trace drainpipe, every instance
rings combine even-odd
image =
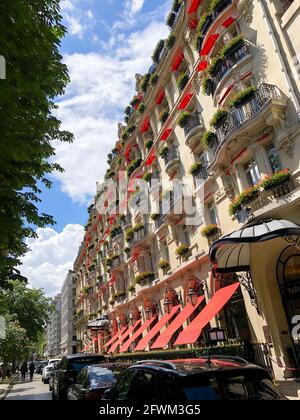
[[[280,51],[280,48],[270,20],[268,16],[265,4],[265,0],[258,0],[258,2],[261,8],[263,16],[269,31],[269,33],[273,42],[275,49],[275,51],[277,54],[281,64],[281,70],[283,74],[286,83],[288,87],[291,98],[295,106],[297,115],[298,115],[298,121],[300,121],[300,104],[295,92],[293,85],[285,64],[284,60]]]

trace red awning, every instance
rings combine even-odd
[[[240,285],[240,283],[236,283],[234,284],[218,290],[206,306],[187,328],[181,332],[174,345],[194,344],[197,340],[201,334],[202,330],[219,312],[226,304],[229,301]]]
[[[161,141],[166,141],[171,133],[172,133],[173,129],[172,128],[168,128],[170,129],[165,130],[162,135],[161,137]]]
[[[124,326],[123,328],[114,335],[113,336],[104,346],[104,348],[109,347],[113,342],[117,340],[117,338],[125,332],[128,327],[129,326]]]
[[[120,352],[126,352],[129,348],[132,343],[151,325],[154,321],[156,318],[156,316],[154,316],[149,320],[148,320],[131,336],[123,345],[120,349]]]
[[[218,34],[213,34],[209,36],[202,49],[200,53],[201,57],[202,56],[208,55],[214,46],[216,42],[220,35]]]
[[[206,60],[204,60],[200,62],[197,68],[198,73],[199,72],[205,70],[208,66],[208,64]]]
[[[174,320],[166,329],[157,339],[153,345],[151,346],[151,350],[154,349],[161,349],[165,347],[170,341],[175,333],[192,314],[196,309],[203,301],[204,300],[204,296],[202,296],[198,298],[198,300],[196,306],[193,306],[189,303],[187,304]]]
[[[149,166],[147,167],[151,166],[156,158],[156,156],[154,152],[152,152],[149,156],[146,161],[146,166]]]
[[[187,12],[189,14],[195,13],[197,11],[200,4],[201,0],[191,0],[190,3],[190,5]]]
[[[160,105],[165,97],[165,94],[164,89],[161,89],[161,90],[157,96],[155,100],[155,101],[157,105]]]
[[[120,344],[122,344],[126,338],[130,335],[141,322],[141,320],[139,320],[135,322],[134,326],[130,327],[112,346],[108,351],[108,353],[114,353],[114,352]]]
[[[146,347],[152,338],[154,338],[156,335],[161,329],[176,313],[179,309],[179,305],[178,305],[174,307],[173,308],[170,314],[165,314],[155,325],[149,332],[138,344],[135,348],[135,351],[140,351],[145,350]]]
[[[150,127],[150,120],[148,116],[143,122],[140,130],[142,134],[143,133],[146,133]]]
[[[223,27],[227,28],[232,25],[235,21],[235,18],[234,18],[231,16],[227,18],[222,24]]]
[[[191,100],[193,96],[193,93],[187,93],[182,100],[178,107],[179,110],[184,110],[187,106]]]
[[[180,51],[176,53],[171,66],[171,71],[174,72],[178,70],[181,64],[184,59],[184,55],[182,51]]]
[[[95,338],[93,340],[81,350],[81,353],[85,352],[99,339]]]
[[[192,30],[196,29],[197,26],[199,21],[197,20],[199,19],[192,19],[188,22],[188,26],[190,30]]]
[[[234,86],[234,84],[230,84],[232,85],[229,85],[222,97],[219,101],[218,104],[220,105],[225,99],[231,91]]]

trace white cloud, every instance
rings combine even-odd
[[[52,296],[60,292],[62,284],[67,274],[69,269],[72,269],[80,245],[84,234],[84,228],[79,225],[72,225],[70,224],[65,226],[64,230],[59,233],[51,228],[41,228],[37,229],[38,238],[28,240],[28,245],[31,251],[27,253],[23,259],[22,274],[27,277],[31,286],[44,289],[47,295]]]
[[[75,140],[73,144],[57,144],[57,152],[55,160],[63,166],[65,173],[55,175],[62,183],[62,190],[74,200],[83,203],[88,201],[95,192],[95,183],[103,177],[106,169],[106,156],[113,147],[117,138],[117,123],[123,116],[123,110],[134,94],[135,80],[135,73],[144,73],[151,64],[151,55],[158,40],[165,37],[168,32],[166,25],[153,20],[145,29],[133,33],[128,37],[121,33],[110,39],[105,52],[100,53],[74,54],[65,56],[65,61],[69,69],[71,80],[66,96],[59,103],[58,117],[63,121],[63,127],[75,133]]]
[[[140,12],[143,7],[145,0],[125,0],[125,9],[131,16]]]
[[[95,21],[94,16],[91,10],[84,11],[83,9],[79,7],[79,0],[63,0],[61,4],[61,11],[65,21],[65,23],[68,29],[69,34],[78,38],[82,39],[87,32],[95,25]]]

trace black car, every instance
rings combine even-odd
[[[52,364],[49,378],[49,391],[51,392],[53,389],[54,376],[57,369],[58,369],[60,362],[56,362]]]
[[[74,380],[80,371],[85,367],[91,365],[99,364],[105,361],[105,357],[102,355],[90,355],[78,354],[76,355],[70,355],[64,356],[60,362],[58,367],[54,374],[53,380],[52,399],[60,399],[64,400],[67,396],[67,392],[70,386],[73,384]]]
[[[36,374],[42,374],[42,372],[43,368],[49,363],[46,361],[38,361],[36,364]]]
[[[110,400],[125,400],[138,403],[175,402],[195,401],[200,400],[275,400],[286,399],[273,384],[270,375],[266,370],[237,357],[213,356],[207,358],[169,361],[145,361],[136,363],[122,374],[114,387],[107,391],[103,399]]]
[[[67,400],[101,400],[105,391],[113,386],[116,382],[119,375],[131,365],[123,363],[118,363],[116,364],[110,364],[94,365],[83,368],[76,378],[73,384],[69,389],[67,393]]]

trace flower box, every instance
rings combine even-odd
[[[243,205],[244,206],[245,206],[250,203],[255,199],[258,197],[259,191],[259,186],[255,186],[249,188],[238,195],[229,206],[229,213],[231,216],[235,216],[237,212],[241,210]]]
[[[265,178],[261,184],[262,188],[266,191],[278,186],[289,181],[291,176],[291,175],[288,169],[284,169],[284,170],[279,171]]]
[[[252,99],[255,95],[257,91],[257,89],[251,86],[251,87],[248,88],[238,93],[232,100],[230,104],[230,107],[240,108],[242,107]]]
[[[177,120],[177,124],[182,128],[185,128],[188,123],[190,120],[192,116],[192,114],[191,113],[186,111],[186,112],[181,113],[181,114]]]
[[[226,110],[220,109],[214,115],[211,121],[210,120],[210,125],[216,128],[222,127],[221,126],[227,117],[228,113]]]
[[[211,224],[202,229],[201,232],[202,236],[206,237],[207,238],[211,238],[211,237],[216,235],[219,231],[219,227],[217,225],[213,224]]]
[[[155,273],[153,272],[145,272],[136,276],[135,281],[135,283],[140,284],[140,285],[145,283],[153,281],[155,277]]]

